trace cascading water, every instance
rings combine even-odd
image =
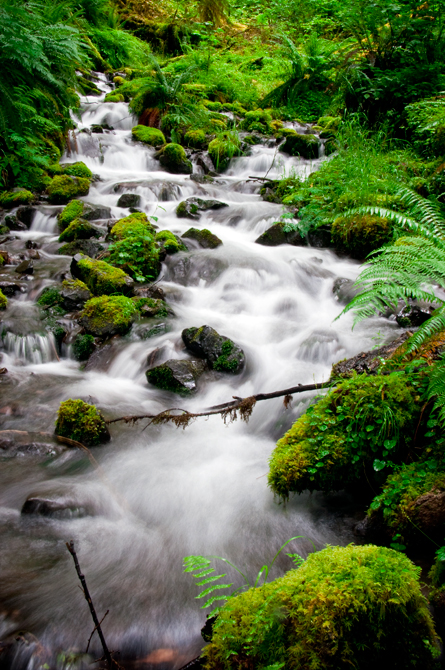
[[[321,548],[325,543],[344,544],[353,538],[343,510],[344,497],[305,495],[291,499],[285,507],[277,504],[266,484],[267,461],[276,441],[308,404],[312,395],[295,396],[292,409],[285,410],[280,399],[257,404],[248,426],[240,421],[226,426],[218,416],[196,422],[183,431],[172,426],[112,425],[112,443],[93,449],[99,468],[92,467],[84,453],[73,449],[38,464],[32,459],[7,459],[0,465],[0,565],[0,640],[18,629],[30,631],[49,652],[85,648],[92,626],[65,542],[74,539],[98,614],[111,610],[103,626],[110,648],[121,650],[122,658],[144,658],[144,668],[178,668],[199,653],[204,616],[190,578],[182,573],[182,557],[192,554],[225,556],[253,577],[288,537],[303,535]],[[175,316],[155,321],[149,338],[143,340],[136,325],[128,337],[111,341],[84,371],[74,360],[54,357],[49,348],[26,345],[9,331],[3,344],[8,375],[0,376],[2,430],[52,431],[59,402],[71,397],[96,403],[107,418],[157,412],[174,405],[196,411],[237,397],[328,379],[332,363],[373,346],[376,331],[387,340],[395,327],[385,319],[369,320],[352,333],[350,316],[334,321],[340,310],[331,290],[336,277],[356,278],[359,265],[328,250],[294,246],[264,247],[253,241],[281,216],[281,206],[261,201],[258,182],[248,177],[276,177],[291,170],[304,177],[320,164],[284,156],[271,147],[254,146],[251,156],[234,159],[228,171],[209,185],[195,182],[189,176],[166,174],[153,157],[154,150],[131,141],[132,118],[125,103],[104,103],[101,99],[85,98],[80,128],[106,122],[115,129],[97,135],[79,131],[68,161],[83,160],[99,177],[84,200],[110,207],[114,219],[129,213],[116,205],[122,192],[139,194],[143,211],[158,218],[158,227],[181,234],[191,227],[208,228],[224,241],[216,250],[195,249],[169,257],[162,270],[162,285]],[[147,358],[156,352],[156,362],[185,357],[180,335],[184,328],[206,324],[236,341],[246,352],[247,366],[239,377],[211,373],[195,397],[180,400],[146,383]],[[28,232],[17,237],[40,240],[42,259],[35,264],[36,291],[41,267],[47,282],[69,268],[69,258],[53,256],[57,208],[42,207]],[[229,206],[203,214],[198,222],[175,217],[177,203],[191,195],[220,200]],[[19,514],[25,501],[32,496],[48,500],[67,513],[43,516]],[[33,644],[12,663],[15,669],[38,667],[29,660]],[[293,566],[285,555],[276,564],[275,577]],[[310,541],[302,541],[293,549],[305,555],[311,548]]]

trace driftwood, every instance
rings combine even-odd
[[[122,421],[126,423],[134,423],[140,420],[149,419],[147,426],[153,424],[159,424],[171,422],[184,428],[197,418],[215,415],[221,415],[225,423],[235,421],[238,417],[238,412],[241,419],[248,422],[254,407],[258,401],[267,400],[279,397],[284,397],[284,405],[286,409],[290,406],[293,394],[308,391],[318,390],[332,385],[331,381],[321,383],[306,385],[300,385],[286,389],[269,393],[261,393],[245,398],[240,398],[233,395],[234,400],[219,405],[213,406],[202,411],[194,413],[179,407],[171,408],[165,410],[155,415],[150,414],[125,416],[107,421],[106,423],[110,424]]]

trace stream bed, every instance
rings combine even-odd
[[[318,168],[321,159],[312,162],[276,153],[276,146],[255,145],[250,156],[233,159],[228,170],[210,183],[199,183],[186,175],[173,175],[161,170],[153,149],[132,141],[131,128],[137,123],[124,103],[104,103],[102,97],[82,97],[82,113],[71,152],[63,162],[83,161],[101,179],[93,183],[85,201],[110,207],[113,220],[130,214],[116,204],[122,193],[141,195],[140,209],[158,220],[156,225],[181,236],[189,227],[208,228],[224,242],[215,250],[194,248],[166,258],[159,280],[175,316],[154,320],[150,337],[137,324],[126,337],[114,338],[84,366],[75,361],[67,344],[58,357],[52,336],[42,331],[40,311],[34,302],[42,290],[69,273],[70,257],[57,255],[57,214],[62,208],[39,204],[29,230],[14,233],[14,239],[3,245],[11,253],[25,252],[25,243],[37,243],[40,259],[34,261],[34,274],[23,280],[3,316],[2,365],[8,372],[0,376],[0,431],[28,431],[36,444],[45,440],[40,433],[52,433],[59,402],[71,397],[97,404],[107,419],[128,415],[155,413],[172,406],[197,411],[239,397],[328,380],[332,364],[395,338],[397,326],[386,319],[373,318],[352,329],[352,315],[334,320],[341,310],[332,289],[336,277],[356,278],[359,264],[336,255],[332,250],[288,245],[267,248],[254,241],[280,217],[283,207],[261,200],[259,177],[276,178],[291,171],[305,177]],[[354,509],[346,495],[304,494],[280,505],[267,487],[268,460],[275,444],[306,407],[315,394],[295,395],[291,409],[285,409],[281,398],[257,404],[248,424],[238,421],[227,425],[217,416],[198,420],[183,430],[172,425],[112,424],[112,442],[92,450],[97,468],[82,451],[57,447],[45,456],[23,450],[0,458],[0,640],[22,630],[31,632],[34,640],[19,648],[10,665],[16,670],[39,668],[35,654],[43,647],[54,659],[60,651],[84,650],[93,626],[65,542],[73,540],[99,616],[110,610],[103,626],[109,648],[121,650],[120,659],[141,668],[178,669],[197,655],[204,644],[199,632],[206,618],[191,577],[182,573],[182,558],[191,554],[225,556],[253,579],[287,539],[300,534],[306,538],[290,545],[288,550],[306,555],[315,546],[353,542]],[[202,378],[197,394],[184,400],[148,385],[145,375],[149,358],[158,364],[173,358],[188,358],[181,340],[182,329],[206,324],[232,339],[245,350],[246,366],[236,377],[211,371]],[[229,206],[202,214],[198,222],[177,218],[175,210],[180,201],[192,196],[220,200]],[[60,511],[50,516],[20,513],[26,500],[34,497],[56,502]],[[279,576],[293,565],[283,551],[270,577]],[[80,131],[104,122],[115,129],[98,135]],[[0,280],[13,281],[14,267],[2,268]],[[110,89],[103,75],[99,75],[104,94]],[[93,640],[92,654],[102,655],[97,641]],[[11,439],[26,439],[10,432]],[[194,163],[195,175],[203,171]]]

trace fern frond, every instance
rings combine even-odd
[[[433,410],[438,410],[438,418],[442,425],[445,424],[445,357],[441,357],[443,358],[435,365],[430,377],[427,393],[429,401],[435,399]]]

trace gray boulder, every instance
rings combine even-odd
[[[201,360],[185,359],[187,360],[169,360],[161,365],[149,369],[146,373],[147,381],[157,387],[166,390],[183,395],[187,395],[197,390],[197,382],[199,378],[207,368],[205,361]]]
[[[266,246],[278,246],[284,244],[289,244],[297,246],[301,246],[305,244],[304,240],[298,231],[293,231],[287,232],[284,230],[285,226],[285,222],[276,222],[254,241],[257,243]]]
[[[117,203],[117,207],[128,208],[136,208],[140,206],[141,202],[141,196],[137,194],[127,193],[123,193],[125,194],[121,195]]]
[[[245,365],[245,356],[243,350],[229,338],[222,336],[214,329],[206,325],[199,328],[194,327],[183,330],[182,335],[183,342],[188,350],[202,358],[206,359],[210,368],[220,371],[235,374],[239,373]]]
[[[68,243],[59,248],[57,253],[60,255],[74,256],[79,253],[87,255],[91,258],[95,258],[100,252],[104,251],[104,247],[98,242],[92,239],[79,239]]]
[[[350,302],[359,292],[358,288],[354,286],[354,281],[346,278],[338,277],[334,282],[332,291],[338,301],[342,304],[346,304]]]
[[[81,213],[82,218],[90,221],[95,220],[103,219],[107,219],[111,217],[111,208],[107,206],[101,205],[97,205],[84,202],[83,212]]]
[[[68,311],[72,311],[82,309],[85,303],[93,296],[87,287],[83,287],[77,280],[65,280],[60,291],[60,294],[63,300],[63,308]]]

